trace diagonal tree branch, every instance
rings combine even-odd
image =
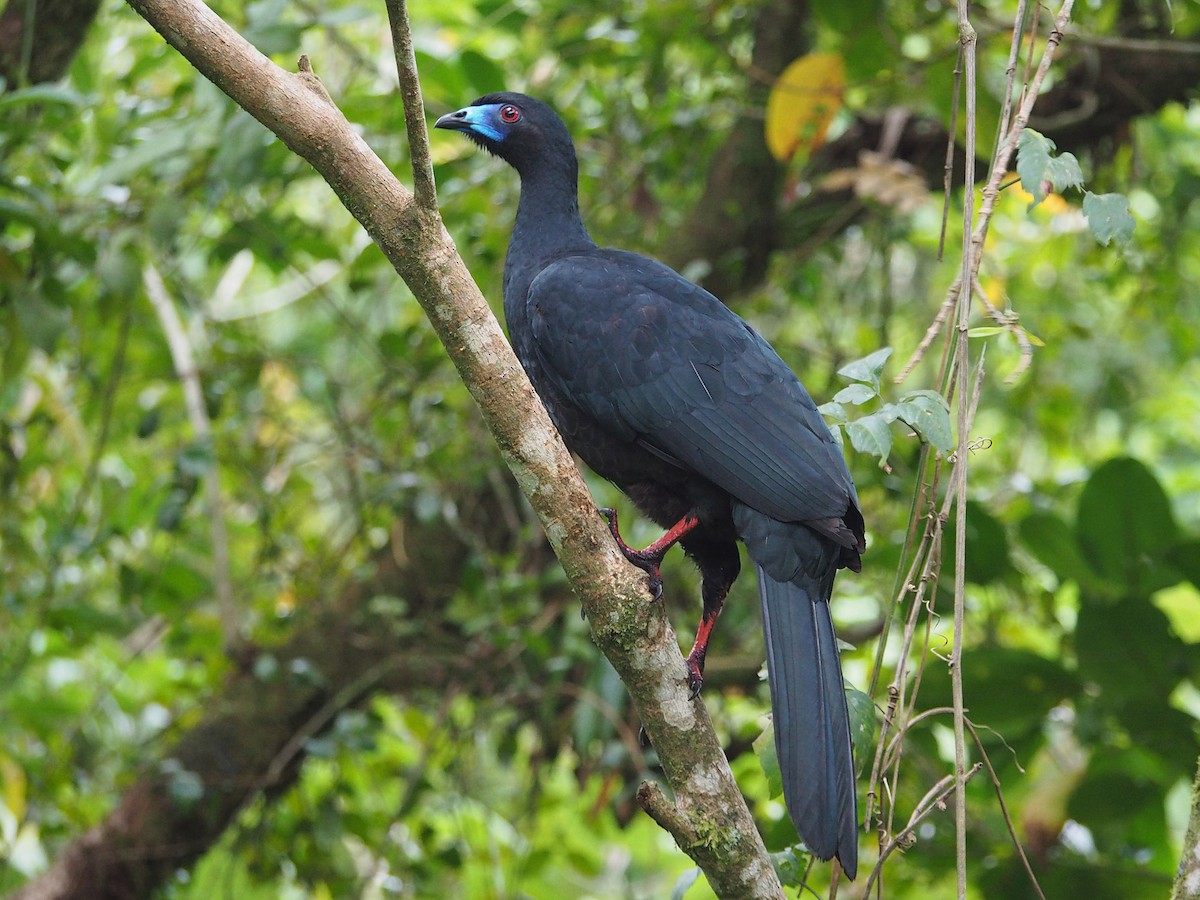
[[[581,601],[596,640],[623,679],[658,754],[674,797],[673,836],[706,873],[714,890],[723,897],[782,897],[782,891],[702,703],[689,701],[682,656],[660,604],[648,602],[643,574],[620,557],[577,471],[447,233],[433,202],[433,179],[418,173],[421,201],[399,183],[335,107],[311,72],[288,73],[269,61],[198,0],[129,0],[130,5],[208,78],[315,167],[384,252],[422,306],[477,404],[516,480],[534,508]],[[427,139],[411,68],[402,40],[398,52],[415,152]],[[128,819],[129,796],[97,831],[133,843],[138,823]],[[151,888],[170,868],[161,865],[138,874]],[[66,851],[64,860],[88,853],[88,836]],[[25,897],[64,896],[31,888]],[[95,884],[90,897],[114,896]]]

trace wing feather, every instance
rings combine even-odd
[[[657,262],[621,251],[601,251],[587,255],[563,257],[543,270],[531,283],[527,303],[536,351],[546,374],[580,409],[617,434],[635,440],[701,474],[744,503],[782,521],[803,521],[842,516],[851,502],[853,486],[840,452],[810,396],[769,344],[712,295]]]

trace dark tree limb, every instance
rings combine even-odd
[[[64,75],[71,61],[78,52],[100,7],[100,0],[9,0],[0,16],[0,75],[10,87],[58,80]]]
[[[690,823],[681,846],[704,870],[714,890],[722,897],[781,898],[782,890],[702,703],[690,701],[683,659],[661,604],[649,602],[643,573],[623,560],[577,471],[432,205],[423,205],[397,181],[315,83],[311,72],[289,73],[275,66],[198,0],[129,0],[130,5],[210,80],[315,167],[384,252],[422,306],[477,404],[505,459],[540,520],[582,604],[596,640],[622,678],[658,755],[672,793],[676,821]],[[81,861],[103,858],[121,862],[112,869],[96,868],[88,897],[138,896],[167,876],[171,868],[160,860],[172,851],[185,862],[198,853],[196,833],[210,835],[227,823],[246,795],[219,801],[221,777],[263,769],[234,767],[222,749],[236,739],[236,718],[216,713],[181,741],[174,758],[219,793],[182,810],[158,775],[140,779],[103,824],[69,847],[48,873],[23,891],[22,898],[78,896],[59,892]],[[278,698],[272,724],[293,735],[323,709],[319,698]],[[424,132],[424,120],[409,119],[409,129]],[[412,77],[401,46],[401,75]],[[415,84],[407,83],[407,96],[418,96]],[[428,201],[432,182],[421,190]]]

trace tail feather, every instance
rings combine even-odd
[[[788,812],[805,844],[822,860],[836,856],[849,877],[854,878],[857,866],[857,843],[855,777],[847,707],[839,655],[828,602],[832,592],[834,571],[819,579],[800,572],[789,582],[776,581],[760,566],[756,566],[763,614],[776,746]]]

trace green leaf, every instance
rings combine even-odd
[[[854,405],[860,405],[878,396],[877,391],[863,383],[854,383],[840,390],[833,398],[834,403],[848,403]]]
[[[845,422],[848,418],[844,407],[839,402],[830,401],[819,406],[818,411],[827,419],[837,422]],[[835,434],[836,439],[836,429],[831,429]]]
[[[37,84],[0,95],[0,109],[29,105],[45,106],[51,104],[56,104],[68,107],[81,108],[87,102],[80,93],[61,84]]]
[[[459,61],[473,88],[480,94],[484,94],[503,89],[507,82],[505,74],[495,62],[477,51],[471,50],[464,50]]]
[[[1166,786],[1161,782],[1159,774],[1141,749],[1134,747],[1093,754],[1083,780],[1068,800],[1067,815],[1091,829],[1100,845],[1123,844],[1128,838],[1127,828],[1132,821],[1148,816],[1162,820]]]
[[[1135,225],[1135,221],[1129,211],[1129,200],[1124,195],[1116,193],[1097,195],[1089,191],[1085,193],[1082,209],[1090,230],[1095,237],[1105,247],[1114,239],[1120,244],[1127,243],[1132,237]]]
[[[968,329],[968,338],[980,338],[993,336],[1007,332],[1007,329],[996,326],[979,326]]]
[[[782,796],[783,790],[781,773],[774,738],[773,723],[770,723],[753,743],[753,748],[766,777],[770,798],[776,798]]]
[[[991,584],[1011,574],[1013,570],[1006,529],[980,502],[967,501],[966,576],[971,583],[982,585]],[[950,573],[954,572],[955,556],[953,541],[948,536],[944,549],[943,572]],[[947,535],[953,535],[955,516],[952,515],[946,527]]]
[[[878,412],[847,423],[844,427],[853,447],[858,451],[875,456],[883,463],[888,458],[893,440],[889,423],[884,415]]]
[[[904,395],[898,404],[899,418],[911,427],[927,443],[944,452],[950,451],[953,447],[953,439],[948,406],[944,398],[933,390],[917,390]]]
[[[882,371],[887,361],[893,352],[893,348],[885,347],[862,358],[848,363],[838,370],[838,374],[848,380],[869,384],[878,394]]]
[[[1125,703],[1145,703],[1165,706],[1167,697],[1187,674],[1187,648],[1171,631],[1166,614],[1143,598],[1130,598],[1111,604],[1081,603],[1075,631],[1075,647],[1080,677],[1100,687],[1103,702],[1110,709],[1123,707]]]
[[[846,687],[845,690],[850,722],[851,738],[855,753],[856,767],[860,772],[866,769],[872,762],[872,751],[879,731],[877,711],[870,696],[852,687]]]
[[[1192,585],[1200,589],[1200,540],[1187,540],[1170,548],[1166,555],[1166,559],[1174,568],[1178,570],[1182,578],[1190,581]]]
[[[1083,557],[1092,569],[1121,593],[1136,596],[1146,596],[1179,580],[1178,571],[1166,564],[1167,550],[1179,539],[1169,501],[1152,473],[1142,463],[1130,458],[1117,458],[1105,463],[1093,472],[1081,494],[1076,528]]]
[[[811,857],[810,853],[802,852],[798,846],[792,846],[780,852],[770,854],[772,865],[783,886],[788,887],[798,887],[804,883]]]
[[[1062,581],[1073,581],[1089,592],[1104,592],[1107,585],[1101,581],[1081,553],[1078,541],[1071,526],[1064,520],[1050,512],[1035,512],[1021,521],[1017,529],[1021,542],[1034,557],[1053,572]]]
[[[1071,187],[1079,187],[1084,181],[1077,159],[1069,152],[1054,156],[1055,142],[1027,127],[1021,134],[1018,143],[1018,155],[1016,168],[1024,189],[1034,197],[1034,207],[1047,197],[1046,184],[1056,193]]]
[[[1045,714],[1062,701],[1076,696],[1080,689],[1078,679],[1057,660],[1044,657],[1027,650],[984,644],[972,647],[963,657],[963,686],[973,723],[994,729],[1009,742],[1042,731]],[[929,708],[952,705],[952,689],[948,666],[930,664],[921,683],[921,702]]]
[[[196,441],[186,445],[178,455],[176,462],[180,473],[189,477],[198,478],[203,476],[210,470],[214,463],[213,449],[210,441]]]

